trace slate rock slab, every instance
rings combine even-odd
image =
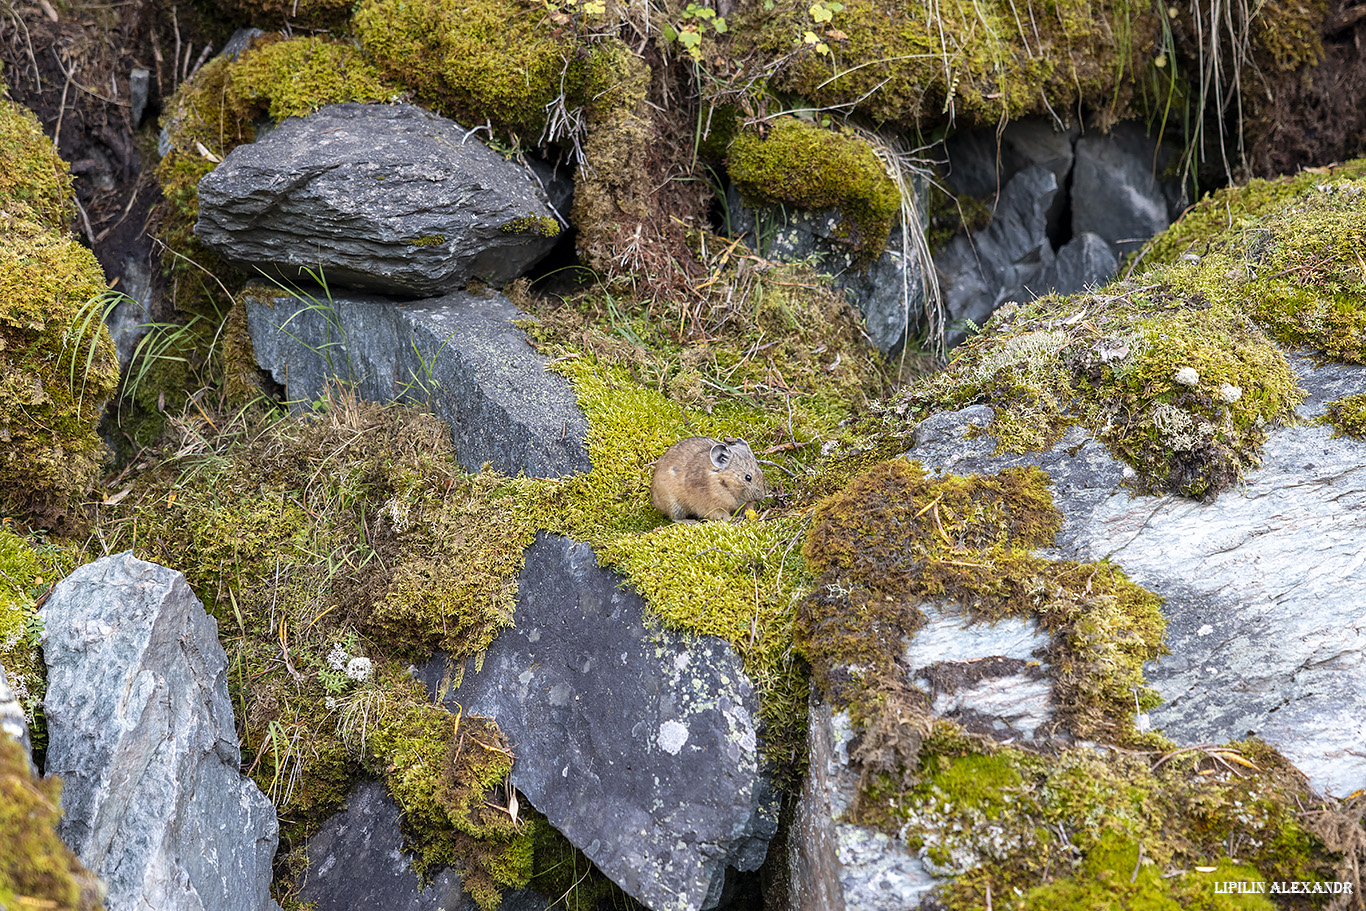
[[[1064,201],[1054,172],[1035,164],[1016,173],[1003,188],[990,225],[970,237],[957,235],[936,256],[950,329],[946,339],[951,347],[967,336],[962,320],[982,326],[1000,303],[1012,299],[1033,299],[1032,288],[1039,288],[1044,271],[1052,266],[1055,254],[1047,232],[1048,225],[1058,218]]]
[[[1006,467],[1035,463],[1048,472],[1064,521],[1053,556],[1083,560],[1110,559],[1140,584],[1163,597],[1169,655],[1145,665],[1145,677],[1165,701],[1145,720],[1181,745],[1226,742],[1254,735],[1277,747],[1320,790],[1342,797],[1366,786],[1366,490],[1366,443],[1334,437],[1326,426],[1304,425],[1274,429],[1268,436],[1261,466],[1207,505],[1171,495],[1134,497],[1124,482],[1133,472],[1077,427],[1046,453],[994,456],[990,407],[975,406],[923,421],[909,455],[934,471],[995,473]],[[1300,412],[1307,417],[1318,413],[1327,398],[1366,392],[1366,368],[1342,365],[1315,366],[1305,359],[1292,361],[1310,397]]]
[[[448,869],[439,872],[424,886],[411,868],[411,857],[404,851],[399,824],[400,811],[382,782],[368,781],[357,785],[347,797],[345,809],[328,820],[307,843],[308,869],[304,872],[298,898],[301,902],[314,903],[315,911],[355,911],[359,909],[383,909],[387,911],[477,911],[478,905],[463,889],[459,877]],[[543,911],[549,902],[529,889],[505,894],[500,911]]]
[[[108,884],[108,911],[279,911],[268,890],[278,831],[274,809],[255,784],[240,773],[240,755],[226,683],[226,656],[218,640],[216,626],[179,573],[138,559],[129,551],[82,566],[55,586],[42,610],[49,686],[44,702],[49,738],[45,774],[64,778],[60,835],[85,866]]]
[[[1076,142],[1071,191],[1073,234],[1095,233],[1109,243],[1121,257],[1136,251],[1150,238],[1170,225],[1173,214],[1180,211],[1180,187],[1160,177],[1173,153],[1148,136],[1143,125],[1127,122],[1116,125],[1109,135],[1085,135]]]
[[[460,292],[409,304],[365,295],[334,296],[331,300],[301,299],[257,285],[244,294],[248,325],[258,364],[285,387],[288,400],[298,409],[325,395],[328,386],[339,380],[355,384],[362,398],[377,401],[399,400],[423,405],[450,424],[457,458],[468,470],[477,471],[485,463],[506,474],[553,478],[591,469],[586,447],[587,423],[567,380],[546,370],[546,360],[532,349],[513,320],[529,318],[501,294]]]
[[[452,121],[407,104],[371,105],[346,103],[327,106],[304,118],[288,118],[256,142],[235,148],[199,185],[200,215],[195,232],[209,248],[233,263],[297,282],[310,270],[324,276],[328,285],[412,298],[435,296],[459,289],[475,279],[498,288],[526,271],[555,245],[556,223],[539,180],[521,166],[493,152]]]
[[[515,747],[512,784],[605,874],[653,911],[697,911],[717,906],[722,896],[728,866],[742,871],[758,869],[777,826],[777,798],[762,767],[757,740],[757,697],[736,653],[716,637],[687,638],[649,626],[643,615],[644,601],[614,573],[600,568],[589,546],[542,533],[527,553],[513,626],[489,646],[480,669],[466,668],[458,686],[451,687],[452,672],[440,657],[421,670],[421,677],[448,707],[493,717]]]

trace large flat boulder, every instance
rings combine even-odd
[[[438,657],[420,675],[447,706],[493,718],[516,748],[511,783],[606,875],[653,911],[702,911],[721,902],[728,866],[745,872],[759,868],[777,826],[777,798],[766,777],[757,742],[757,697],[737,655],[724,641],[711,637],[689,638],[656,628],[645,617],[643,600],[614,573],[600,568],[590,547],[543,533],[529,550],[519,582],[515,625],[492,642],[481,662],[456,674]]]
[[[274,808],[257,786],[239,772],[241,759],[227,689],[225,653],[217,638],[217,627],[178,572],[143,561],[126,552],[82,566],[54,587],[41,612],[45,630],[43,649],[49,684],[44,703],[49,738],[45,772],[63,778],[61,836],[83,863],[109,886],[104,906],[111,911],[279,911],[269,892],[278,829]]]
[[[435,296],[462,288],[473,279],[498,287],[524,273],[552,248],[560,229],[540,183],[530,171],[491,151],[457,123],[408,104],[376,105],[345,103],[326,106],[308,117],[287,119],[255,143],[236,147],[199,185],[200,216],[195,231],[208,247],[233,263],[292,281],[320,275],[328,285],[414,298]]]
[[[338,381],[354,384],[362,398],[378,401],[399,400],[421,404],[450,424],[457,458],[469,470],[478,471],[485,462],[504,474],[555,477],[589,470],[587,423],[567,380],[546,370],[546,360],[533,350],[514,321],[528,318],[500,293],[457,292],[425,301],[405,303],[363,295],[334,296],[327,300],[293,295],[256,285],[244,294],[248,326],[258,364],[285,387],[288,400],[301,408],[326,395],[328,386]]]

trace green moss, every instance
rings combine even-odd
[[[499,908],[502,888],[526,886],[532,871],[533,836],[526,824],[506,811],[511,792],[507,784],[514,756],[509,743],[490,719],[450,712],[429,704],[421,684],[408,680],[406,685],[393,680],[387,685],[390,692],[408,690],[406,701],[381,714],[367,742],[373,765],[384,771],[391,792],[403,810],[403,828],[419,853],[415,863],[420,874],[448,864],[462,871],[462,886],[485,911]],[[501,787],[501,808],[488,796]]]
[[[446,242],[447,238],[443,235],[428,235],[408,241],[411,246],[421,247],[438,246]]]
[[[1142,680],[1142,663],[1161,654],[1164,623],[1158,598],[1134,584],[1113,564],[1050,560],[1032,554],[1035,549],[1051,546],[1062,519],[1053,506],[1047,475],[1038,469],[1009,469],[996,476],[929,478],[919,463],[894,460],[876,466],[816,506],[803,553],[817,584],[798,609],[797,639],[823,692],[850,711],[855,723],[868,732],[861,747],[863,763],[895,775],[914,775],[921,740],[932,727],[926,698],[908,682],[898,662],[902,642],[924,622],[918,603],[946,600],[960,604],[978,619],[994,620],[1009,616],[1035,617],[1055,642],[1050,664],[1060,719],[1078,736],[1136,743],[1143,739],[1132,724],[1134,700],[1151,707],[1157,700]],[[878,801],[864,799],[863,806],[877,809]]]
[[[1325,413],[1319,420],[1333,427],[1333,436],[1347,436],[1359,439],[1366,439],[1366,394],[1359,394],[1332,401],[1327,404]]]
[[[939,874],[954,877],[939,897],[949,909],[980,908],[990,894],[1002,908],[1270,908],[1267,895],[1214,892],[1213,882],[1333,879],[1327,851],[1300,826],[1300,800],[1314,800],[1288,764],[1263,744],[1251,743],[1173,752],[1154,765],[1150,756],[1074,747],[1049,757],[1012,747],[971,748],[959,736],[937,732],[930,738],[916,785],[883,793],[889,821]],[[1228,854],[1229,845],[1237,845],[1237,860]]]
[[[53,909],[57,911],[89,911],[100,908],[97,879],[85,869],[57,835],[56,827],[61,815],[60,802],[61,782],[57,779],[34,780],[23,748],[7,734],[0,730],[0,905],[7,907],[29,907]]]
[[[1113,116],[1126,110],[1136,74],[1144,73],[1160,27],[1153,7],[1125,1],[1096,4],[1060,0],[1026,11],[1004,1],[912,7],[886,0],[847,0],[823,27],[817,25],[806,3],[751,4],[734,31],[741,41],[752,40],[762,53],[776,57],[798,51],[773,80],[776,86],[823,108],[853,109],[876,124],[892,124],[924,134],[955,118],[988,123],[1085,107]],[[825,56],[799,47],[805,34],[819,28],[832,51]]]
[[[730,176],[746,199],[768,204],[788,204],[809,210],[839,209],[843,239],[866,263],[881,253],[900,207],[898,188],[867,141],[850,133],[824,129],[805,121],[786,116],[768,125],[767,135],[750,132],[739,133],[730,147],[727,163]]]
[[[1022,452],[1050,447],[1072,425],[1080,424],[1136,470],[1139,491],[1171,491],[1207,501],[1259,463],[1262,444],[1270,428],[1293,421],[1302,393],[1279,345],[1304,346],[1329,359],[1361,364],[1366,355],[1366,284],[1357,257],[1365,230],[1359,214],[1366,182],[1351,163],[1336,173],[1307,175],[1285,182],[1259,182],[1206,200],[1155,242],[1147,270],[1093,293],[1002,306],[983,333],[961,346],[946,372],[909,388],[868,421],[863,445],[851,440],[850,455],[876,446],[877,438],[904,439],[909,422],[939,411],[985,402],[996,410],[990,432],[1004,451]],[[1186,251],[1195,236],[1207,237],[1198,250]]]
[[[285,40],[258,39],[231,67],[231,92],[240,102],[262,107],[272,120],[279,121],[292,116],[304,116],[327,104],[343,102],[378,102],[395,100],[401,93],[397,85],[382,78],[377,70],[352,45],[318,37],[301,37]]]
[[[518,219],[514,219],[502,225],[500,229],[503,233],[512,234],[532,234],[548,238],[557,237],[560,232],[560,225],[554,218],[546,216],[527,216]]]
[[[353,17],[353,25],[364,49],[387,76],[413,89],[423,104],[470,125],[491,122],[497,131],[533,144],[546,123],[547,106],[561,97],[568,108],[582,107],[594,96],[585,89],[598,58],[599,46],[589,45],[581,55],[577,38],[553,27],[549,7],[510,0],[477,0],[457,6],[437,0],[362,0]]]
[[[79,504],[99,479],[106,450],[95,429],[101,412],[119,378],[114,346],[102,319],[103,296],[107,290],[101,268],[91,252],[70,236],[56,233],[32,222],[0,214],[0,441],[5,445],[0,460],[0,512],[22,516],[48,527],[75,528],[82,520]]]
[[[61,232],[66,230],[74,214],[72,185],[67,164],[61,159],[32,112],[0,96],[0,198],[11,217],[33,221],[50,230]]]

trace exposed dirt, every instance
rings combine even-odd
[[[72,230],[92,247],[115,289],[127,291],[137,275],[157,276],[148,226],[160,195],[153,176],[160,102],[212,52],[210,34],[222,38],[226,25],[206,22],[190,5],[176,6],[162,0],[118,0],[106,3],[93,0],[20,0],[11,4],[0,2],[0,54],[10,98],[36,112],[48,136],[55,136],[60,155],[71,164],[80,212]],[[129,75],[139,66],[148,72],[147,100],[135,124]]]
[[[1274,98],[1257,106],[1258,111],[1250,132],[1257,137],[1249,151],[1249,162],[1254,175],[1265,177],[1346,160],[1366,154],[1366,56],[1366,2],[1353,6],[1339,0],[1337,11],[1329,18],[1324,31],[1325,58],[1319,66],[1304,69],[1277,87]]]

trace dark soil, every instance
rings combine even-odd
[[[28,0],[0,10],[0,59],[10,98],[34,111],[49,136],[55,136],[60,156],[70,163],[80,211],[72,229],[93,249],[114,289],[128,291],[131,275],[158,275],[149,228],[153,212],[161,197],[154,179],[157,122],[161,102],[211,52],[215,37],[220,45],[227,25],[208,22],[189,5],[177,6],[163,0],[75,0]],[[138,66],[149,72],[149,96],[138,124],[133,122],[129,74]]]

